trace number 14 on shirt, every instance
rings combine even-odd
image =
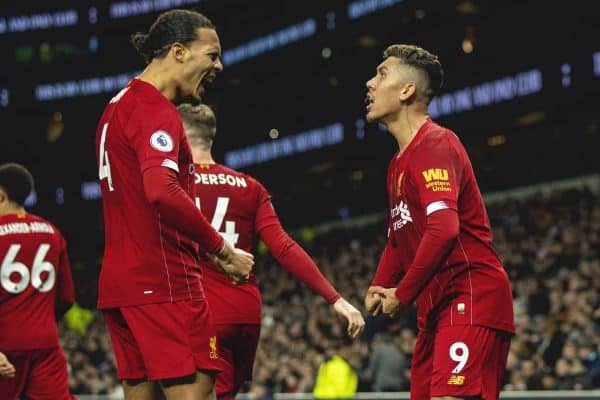
[[[225,232],[221,232],[223,221],[228,209],[230,199],[227,197],[218,197],[216,205],[215,212],[212,218],[211,225],[230,245],[235,246],[238,240],[239,234],[235,232],[235,221],[225,221]],[[200,197],[195,197],[195,203],[198,209],[201,209]]]

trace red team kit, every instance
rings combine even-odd
[[[427,399],[431,396],[473,396],[482,393],[486,397],[494,398],[501,386],[511,335],[515,331],[513,315],[512,296],[507,275],[493,248],[490,224],[471,164],[465,150],[454,133],[428,119],[404,151],[397,153],[390,162],[387,180],[389,208],[389,239],[372,282],[372,286],[397,287],[396,294],[402,304],[411,305],[415,300],[418,308],[417,320],[419,334],[411,365],[411,399]],[[460,229],[459,236],[443,263],[432,277],[428,275],[428,269],[411,266],[423,237],[427,216],[444,209],[458,211]]]
[[[61,315],[70,307],[74,300],[74,289],[65,240],[55,226],[43,219],[32,214],[7,214],[0,217],[0,328],[0,352],[4,353],[14,366],[17,374],[14,378],[0,378],[0,399],[14,399],[22,393],[31,399],[64,400],[70,399],[67,366],[65,357],[59,342],[56,320],[57,314]]]
[[[97,143],[104,208],[107,243],[100,277],[98,307],[102,309],[113,343],[120,379],[150,378],[154,380],[189,375],[197,369],[223,371],[217,382],[217,390],[222,394],[235,392],[250,376],[260,328],[261,304],[254,273],[244,285],[237,285],[202,256],[206,252],[215,253],[225,239],[238,248],[251,251],[255,233],[262,238],[277,259],[295,275],[331,303],[341,297],[322,276],[310,258],[282,229],[267,192],[262,185],[250,177],[219,165],[195,166],[177,109],[152,86],[135,78],[106,108],[99,125]],[[148,185],[142,185],[142,174],[148,169],[173,171],[179,177],[172,187],[182,186],[185,196],[171,200],[179,206],[199,208],[212,219],[212,225],[221,235],[208,230],[197,233],[194,237],[209,237],[201,246],[172,221],[175,216],[164,217],[146,200]],[[240,333],[247,338],[245,343],[237,341],[228,347],[227,336]],[[150,126],[146,120],[131,120],[129,115],[155,115]],[[193,344],[191,351],[184,349],[188,340]],[[164,336],[166,328],[176,335]],[[176,355],[188,353],[184,361]],[[180,225],[190,224],[184,219]]]
[[[177,225],[193,222],[177,220],[177,215],[170,216],[156,211],[147,198],[153,198],[153,191],[168,193],[174,206],[189,207],[196,211],[193,201],[195,177],[191,151],[183,130],[181,120],[175,106],[150,84],[134,78],[129,85],[113,98],[101,118],[96,138],[101,182],[106,244],[99,282],[98,307],[102,310],[113,343],[119,379],[148,378],[152,380],[173,378],[193,374],[197,369],[218,371],[216,335],[201,283],[202,274],[199,264],[199,244],[190,236],[201,226],[192,226],[187,233]],[[152,168],[156,173],[172,173],[174,177],[170,188],[163,189],[143,184],[143,173]],[[206,250],[215,253],[222,245],[223,239],[211,228],[197,234],[205,239]],[[161,176],[154,176],[156,183],[161,181]],[[154,115],[150,120],[144,115]]]
[[[288,236],[283,229],[272,205],[270,196],[264,186],[250,176],[218,164],[196,164],[196,203],[206,216],[212,216],[212,224],[230,244],[247,251],[252,251],[255,236],[259,236],[267,246],[277,261],[292,274],[331,304],[341,297],[332,286],[322,275],[312,260],[297,243]],[[252,272],[247,283],[238,285],[208,262],[201,260],[204,288],[217,329],[219,341],[219,362],[222,366],[222,370],[217,379],[217,393],[221,399],[233,398],[244,382],[250,379],[260,332],[261,316],[261,298],[255,274]]]
[[[251,252],[256,235],[262,239],[282,265],[332,305],[341,295],[324,279],[308,255],[283,231],[266,189],[252,177],[217,164],[193,165],[191,151],[176,107],[151,85],[135,78],[107,105],[98,127],[96,142],[107,241],[100,275],[98,303],[111,336],[120,379],[165,379],[193,374],[196,370],[221,371],[216,382],[219,398],[232,398],[251,375],[261,325],[261,299],[254,271],[246,283],[237,284],[202,255],[219,251],[225,239],[233,246]],[[402,304],[418,303],[419,336],[412,361],[411,378],[413,399],[445,395],[466,396],[498,392],[508,351],[510,336],[514,331],[512,300],[508,278],[492,246],[490,225],[468,156],[454,133],[429,120],[424,124],[406,149],[393,158],[388,171],[389,239],[371,285],[395,288]],[[58,342],[55,308],[64,310],[73,302],[74,292],[64,238],[52,224],[31,214],[0,216],[0,348],[16,366],[17,376],[12,379],[0,379],[0,394],[25,392],[32,398],[61,400],[68,389],[66,362]],[[425,269],[410,268],[425,230],[427,216],[443,209],[457,210],[460,220],[459,238],[432,279]],[[199,207],[207,219],[198,222],[155,210],[152,199],[166,192],[168,202],[182,210]],[[159,187],[152,182],[170,182]]]

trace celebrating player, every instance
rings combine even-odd
[[[66,358],[59,344],[56,319],[64,314],[74,301],[74,289],[65,240],[56,227],[42,218],[26,212],[24,208],[25,199],[33,191],[33,178],[27,169],[17,164],[11,163],[0,166],[0,392],[2,399],[13,400],[20,398],[70,400]]]
[[[375,76],[367,82],[367,121],[385,124],[398,143],[399,149],[389,164],[387,187],[390,212],[389,238],[365,301],[368,310],[374,314],[398,315],[416,300],[419,331],[411,366],[411,399],[454,399],[474,396],[497,400],[503,379],[511,336],[514,331],[512,296],[507,274],[493,248],[490,224],[468,155],[456,135],[451,131],[433,122],[428,116],[428,104],[441,87],[443,72],[438,57],[419,47],[410,45],[392,45],[384,51],[384,60],[377,68]]]
[[[355,338],[364,328],[364,321],[360,312],[339,295],[302,248],[285,233],[272,206],[270,196],[264,187],[252,177],[214,162],[210,151],[216,131],[216,119],[211,109],[204,105],[194,107],[188,104],[178,106],[192,150],[193,158],[196,165],[196,203],[206,215],[213,215],[212,224],[228,242],[247,251],[251,251],[255,233],[262,239],[278,262],[333,306],[334,310],[348,321],[348,334]],[[244,382],[251,379],[254,360],[259,338],[261,319],[261,299],[254,273],[250,275],[248,282],[240,284],[235,283],[211,263],[205,262],[204,267],[204,289],[215,320],[220,348],[219,364],[222,370],[217,379],[217,394],[220,399],[233,399]]]
[[[134,34],[131,41],[149,65],[108,103],[98,125],[96,144],[105,223],[105,250],[100,277],[98,307],[102,309],[112,341],[117,363],[118,377],[124,380],[125,399],[152,399],[161,397],[161,390],[167,399],[203,399],[212,396],[218,355],[216,336],[201,285],[198,255],[199,247],[219,258],[224,269],[235,278],[248,276],[253,264],[253,257],[245,251],[233,248],[215,231],[194,204],[194,169],[191,153],[175,103],[187,99],[200,99],[206,88],[222,69],[219,38],[211,21],[200,13],[183,10],[171,10],[160,15],[146,34]]]

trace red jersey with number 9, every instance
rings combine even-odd
[[[55,307],[57,303],[61,308],[69,305],[73,302],[74,292],[69,261],[66,250],[66,243],[60,232],[50,223],[32,213],[0,215],[0,352],[44,349],[56,347],[59,343],[56,322]]]

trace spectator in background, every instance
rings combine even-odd
[[[358,376],[350,361],[352,357],[352,345],[348,342],[344,342],[340,347],[339,351],[328,360],[322,363],[319,368],[313,393],[316,399],[345,399],[353,397],[356,393],[358,385]]]
[[[503,390],[525,390],[536,380],[524,376],[541,374],[541,386],[543,390],[566,388],[600,389],[600,367],[598,363],[600,340],[600,198],[596,193],[585,190],[560,190],[546,197],[534,196],[522,199],[508,199],[487,205],[498,252],[505,264],[512,281],[518,332],[512,343]],[[264,295],[263,300],[261,336],[252,386],[241,391],[249,391],[262,400],[272,399],[273,393],[309,392],[313,390],[317,371],[326,358],[326,349],[336,349],[339,344],[336,338],[343,334],[345,326],[342,319],[331,318],[322,299],[288,277],[287,271],[279,267],[271,257],[263,255],[257,258],[258,276],[269,277],[258,282]],[[303,242],[327,278],[336,284],[340,294],[352,302],[361,301],[355,296],[368,288],[368,273],[384,245],[386,237],[379,233],[387,217],[383,215],[364,225],[339,228],[316,235],[312,241]],[[99,314],[95,313],[96,318],[83,337],[68,331],[66,324],[59,325],[61,339],[70,367],[70,382],[73,393],[94,394],[101,389],[117,396],[121,388],[115,380],[114,360],[107,332]],[[369,319],[365,331],[372,331],[377,337],[383,332],[402,339],[399,347],[409,362],[412,356],[415,339],[414,317],[405,320]],[[362,377],[368,366],[370,352],[375,350],[379,342],[370,335],[364,335],[352,345],[352,364]],[[570,262],[557,260],[563,248],[563,228],[580,232],[574,259]],[[92,285],[87,289],[85,279],[94,261],[90,259],[81,275],[81,282],[76,278],[79,302],[88,308],[94,304]],[[566,379],[567,361],[557,364],[569,342],[575,344],[575,356],[570,348],[565,355],[579,361],[584,372],[574,380]],[[529,283],[530,279],[537,280],[542,291],[548,294],[550,309],[548,313],[536,312],[530,300],[537,289]],[[95,360],[93,346],[85,346],[91,336],[106,355],[103,360]],[[106,388],[98,388],[88,376],[91,369],[95,369]],[[371,382],[360,382],[359,391],[371,391]],[[85,260],[88,254],[73,252],[74,261]],[[533,360],[534,374],[526,360]]]
[[[397,344],[401,339],[392,341],[392,337],[387,333],[379,334],[379,340],[376,340],[373,346],[374,351],[371,355],[366,373],[372,382],[372,390],[376,392],[389,392],[407,390],[407,378],[404,371],[410,366],[406,357]]]

